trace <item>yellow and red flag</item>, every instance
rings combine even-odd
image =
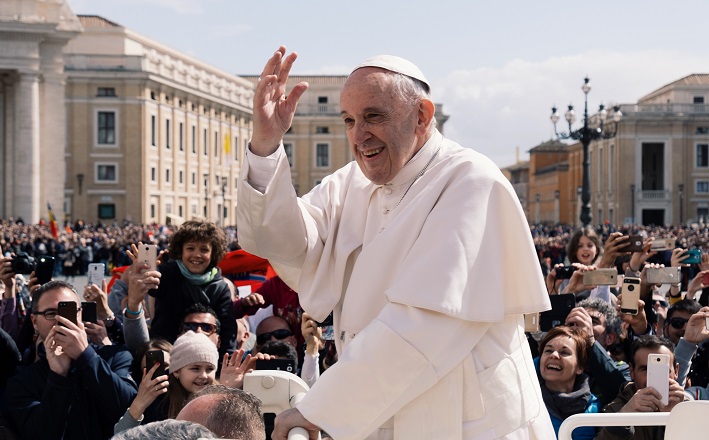
[[[51,206],[48,201],[47,205],[50,224],[50,228],[52,235],[54,238],[58,238],[58,232],[56,219],[52,211]]]

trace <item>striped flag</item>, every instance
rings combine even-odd
[[[50,224],[50,229],[53,237],[56,238],[58,237],[58,232],[56,219],[52,211],[50,203],[48,201],[47,205]]]

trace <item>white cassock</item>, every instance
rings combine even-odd
[[[265,159],[246,152],[238,192],[238,238],[243,249],[269,260],[281,277],[299,294],[301,306],[318,321],[333,310],[339,361],[321,376],[298,407],[302,414],[336,439],[555,439],[554,432],[545,408],[523,328],[523,314],[551,308],[526,220],[510,183],[487,157],[447,140],[437,131],[390,183],[378,186],[367,180],[354,161],[324,179],[321,184],[300,199],[294,195],[288,162],[282,148]]]

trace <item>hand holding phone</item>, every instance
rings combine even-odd
[[[57,311],[58,315],[63,317],[77,325],[77,319],[78,309],[76,301],[60,301],[57,307]]]
[[[624,249],[624,251],[629,252],[643,252],[644,248],[644,241],[642,235],[630,235],[627,242],[628,244]]]
[[[564,267],[559,267],[555,268],[556,278],[559,279],[570,279],[575,271],[576,271],[576,267],[574,266],[562,266]]]
[[[145,263],[149,266],[148,270],[154,271],[157,267],[157,245],[147,245],[143,244],[138,246],[138,252],[137,261],[141,263]]]
[[[154,379],[160,376],[167,375],[168,370],[164,360],[164,353],[161,349],[156,349],[147,351],[145,355],[146,363],[146,372],[148,371],[158,362],[159,366],[155,371],[152,377]]]

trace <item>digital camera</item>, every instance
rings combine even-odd
[[[24,252],[18,252],[15,256],[11,261],[11,265],[12,271],[16,274],[29,274],[35,270],[36,265],[35,258],[31,256]]]

